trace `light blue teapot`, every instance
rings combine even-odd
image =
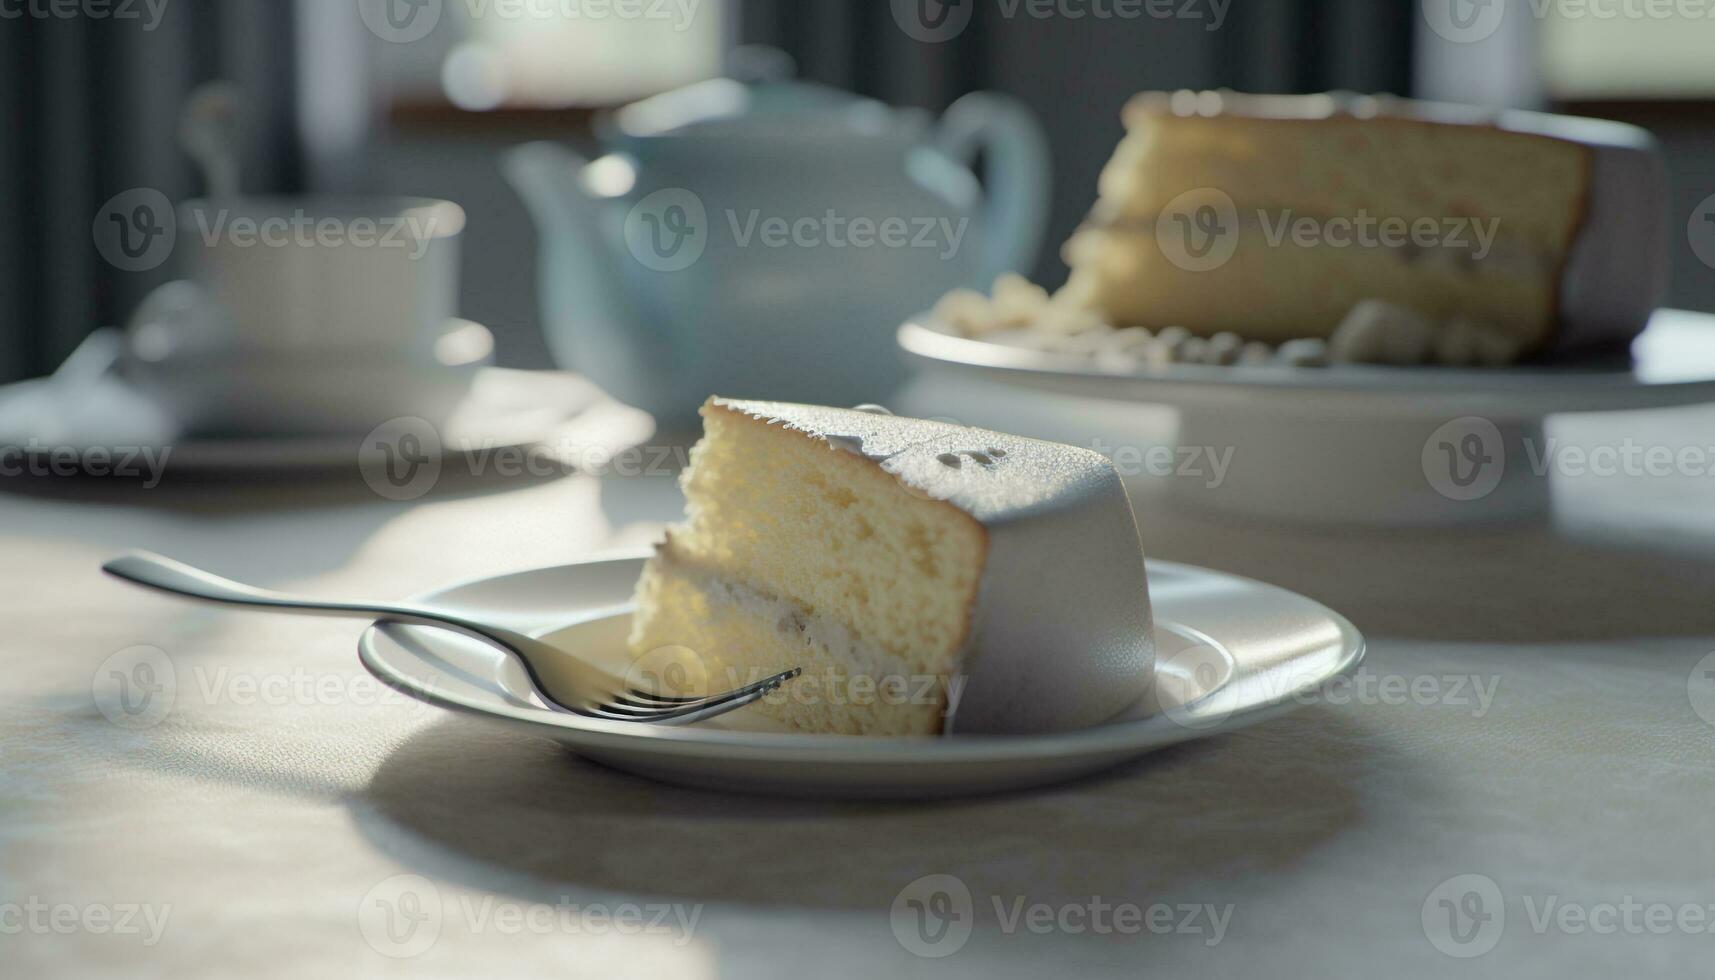
[[[589,163],[558,143],[536,142],[510,150],[503,167],[539,223],[542,311],[550,349],[561,365],[587,374],[620,399],[648,410],[669,428],[694,425],[696,408],[710,393],[847,405],[884,400],[903,378],[893,339],[898,324],[955,287],[985,288],[1001,272],[1030,270],[1041,246],[1048,198],[1048,152],[1041,130],[1025,107],[1001,95],[973,92],[954,103],[937,124],[921,110],[893,108],[829,88],[788,81],[753,84],[718,78],[636,103],[597,123],[605,155]],[[969,168],[980,151],[990,175],[985,189]]]

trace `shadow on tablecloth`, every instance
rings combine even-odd
[[[1043,790],[955,801],[896,803],[786,800],[675,788],[597,766],[553,744],[453,718],[427,727],[396,749],[351,803],[358,828],[382,851],[421,872],[484,890],[511,891],[528,900],[555,902],[571,888],[706,901],[885,910],[904,886],[924,874],[955,873],[975,891],[997,895],[1029,894],[1032,901],[1087,901],[1092,894],[1127,901],[1219,901],[1234,874],[1284,872],[1365,820],[1352,782],[1359,770],[1396,764],[1403,784],[1418,779],[1403,753],[1394,763],[1370,757],[1388,753],[1386,734],[1361,730],[1353,719],[1316,706],[1245,732],[1167,749],[1101,776]]]

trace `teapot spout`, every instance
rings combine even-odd
[[[609,216],[601,197],[611,189],[615,198],[630,189],[630,164],[614,156],[591,164],[565,146],[549,141],[537,141],[513,148],[503,156],[502,172],[524,201],[539,231],[539,283],[542,320],[550,350],[561,366],[586,371],[600,369],[588,362],[597,338],[626,336],[642,329],[642,319],[624,285],[628,280],[615,258],[623,228],[608,229]],[[593,176],[614,187],[591,186]]]

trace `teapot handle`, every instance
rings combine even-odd
[[[934,142],[945,154],[970,166],[980,150],[985,153],[989,176],[983,215],[984,252],[979,283],[985,285],[1004,272],[1029,273],[1038,256],[1046,228],[1049,201],[1050,162],[1047,138],[1032,112],[1020,101],[994,92],[972,92],[953,102],[940,121]]]

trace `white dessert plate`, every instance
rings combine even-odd
[[[1170,744],[1241,728],[1310,702],[1324,685],[1355,668],[1365,651],[1362,637],[1346,619],[1309,599],[1256,581],[1175,563],[1148,563],[1158,656],[1155,685],[1138,703],[1104,724],[1076,731],[1032,736],[954,735],[936,738],[911,738],[805,735],[769,730],[746,710],[694,725],[669,727],[607,722],[551,711],[536,699],[519,667],[489,648],[444,630],[376,623],[359,640],[360,659],[377,678],[416,698],[512,729],[557,740],[589,759],[651,778],[704,788],[785,795],[863,798],[955,796],[1036,786],[1097,772]],[[420,596],[418,600],[547,638],[576,655],[625,671],[630,597],[646,556],[630,555],[476,580]]]
[[[1634,345],[1632,363],[1576,363],[1496,369],[1346,365],[1311,368],[1270,365],[1220,366],[1177,364],[1146,372],[1103,368],[1094,357],[1073,353],[1039,351],[955,335],[925,317],[905,323],[897,333],[898,344],[925,367],[1070,394],[1165,404],[1190,409],[1283,410],[1413,419],[1477,414],[1494,420],[1538,418],[1555,413],[1658,408],[1715,401],[1715,314],[1660,309]]]

